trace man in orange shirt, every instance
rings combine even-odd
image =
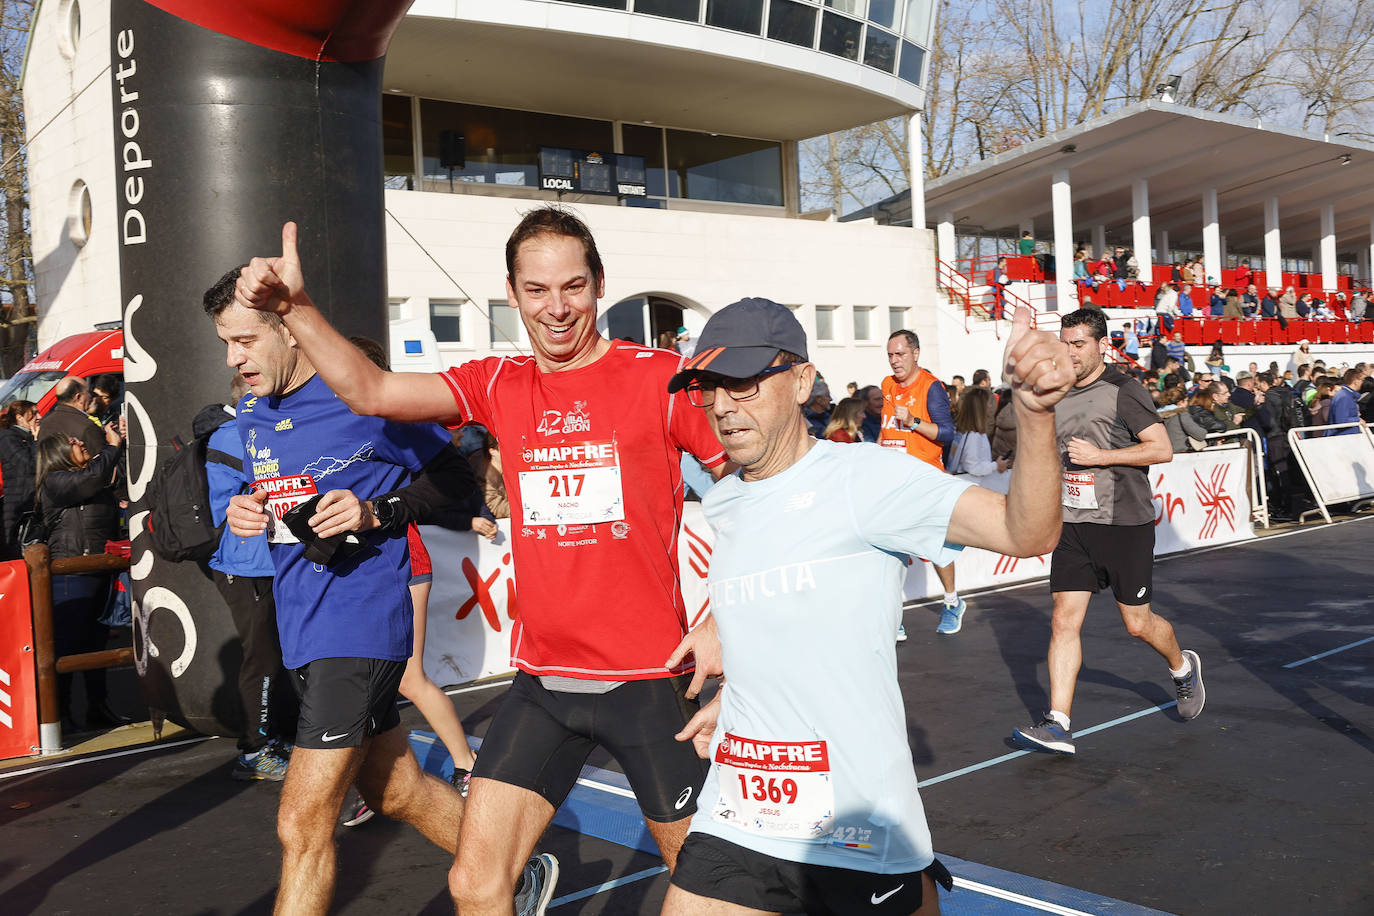
[[[887,355],[892,375],[884,379],[881,386],[883,395],[880,443],[883,447],[903,448],[911,455],[941,470],[943,445],[953,440],[955,433],[948,395],[944,386],[934,375],[918,366],[920,347],[918,335],[908,330],[898,330],[890,335],[887,345]],[[957,596],[954,563],[935,567],[944,591],[944,606],[937,633],[952,636],[960,631],[966,603]],[[897,641],[904,641],[906,637],[904,626],[898,626]]]

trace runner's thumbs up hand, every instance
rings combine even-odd
[[[226,518],[229,528],[236,536],[244,538],[256,537],[266,531],[269,523],[269,514],[266,509],[267,494],[265,490],[259,489],[248,494],[236,495],[231,498],[226,513]]]
[[[1050,411],[1073,385],[1076,378],[1067,346],[1050,332],[1033,330],[1031,326],[1032,314],[1027,306],[1018,306],[1015,312],[1012,329],[1004,353],[1004,379],[1012,388],[1015,396],[1022,406],[1036,412]]]
[[[236,300],[245,307],[284,315],[292,305],[306,303],[303,275],[297,249],[297,225],[289,220],[282,227],[282,254],[277,258],[255,258],[241,270],[235,293]]]

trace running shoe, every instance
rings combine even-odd
[[[468,796],[471,774],[470,770],[459,768],[455,766],[454,770],[449,779],[450,784],[455,788],[465,800]]]
[[[368,805],[356,788],[351,788],[349,796],[344,807],[344,812],[341,821],[342,826],[349,827],[360,826],[373,818],[375,813]]]
[[[908,637],[905,629],[904,624],[899,623],[896,633],[896,643],[906,642]]]
[[[552,897],[559,874],[558,860],[552,854],[542,853],[529,859],[523,870],[515,894],[515,916],[543,916]]]
[[[1202,677],[1202,668],[1199,655],[1194,650],[1184,650],[1182,654],[1191,662],[1191,670],[1184,678],[1174,678],[1178,703],[1178,710],[1182,718],[1186,720],[1195,718],[1203,711],[1206,695]]]
[[[957,634],[962,628],[962,618],[967,608],[966,602],[961,598],[956,605],[944,605],[940,621],[936,629],[937,634],[950,635]]]
[[[1025,728],[1014,728],[1012,734],[1013,740],[1026,749],[1051,753],[1070,755],[1075,754],[1075,747],[1070,731],[1063,728],[1053,719],[1047,716],[1035,725]]]
[[[231,778],[240,781],[266,780],[273,781],[283,781],[288,768],[288,761],[274,753],[270,745],[253,755],[237,755],[231,770]]]

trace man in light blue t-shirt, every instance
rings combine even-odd
[[[1052,549],[1061,532],[1060,477],[1053,408],[1075,381],[1067,349],[1051,333],[1030,331],[1028,311],[1019,310],[1006,351],[1007,377],[1015,392],[1019,447],[1008,496],[969,485],[903,452],[866,444],[842,446],[810,437],[802,412],[815,380],[803,330],[786,306],[749,298],[715,313],[700,335],[697,352],[670,382],[670,390],[685,388],[741,471],[718,482],[703,498],[703,510],[716,535],[708,588],[722,646],[726,684],[678,736],[712,761],[664,906],[666,914],[776,912],[905,914],[937,912],[936,881],[951,887],[950,875],[935,858],[909,749],[892,635],[900,616],[907,555],[949,564],[962,544],[1032,557]],[[815,678],[813,661],[843,674],[844,690],[835,690],[835,679]]]

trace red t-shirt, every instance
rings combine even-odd
[[[453,392],[460,420],[481,423],[498,439],[511,507],[511,526],[519,608],[511,638],[512,664],[527,673],[604,680],[652,679],[692,669],[690,661],[671,672],[662,666],[688,629],[679,585],[677,545],[684,496],[679,455],[685,450],[712,468],[726,459],[701,410],[690,406],[683,393],[668,395],[666,386],[683,359],[672,351],[613,341],[611,350],[593,364],[569,371],[541,372],[532,357],[494,357],[466,363],[441,374]]]

